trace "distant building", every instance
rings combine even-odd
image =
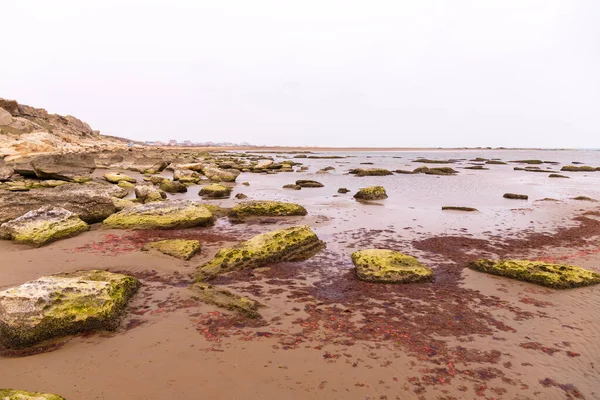
[[[169,139],[168,145],[171,146],[177,146],[178,144],[177,140],[171,139],[170,141]]]

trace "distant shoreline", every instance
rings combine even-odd
[[[307,152],[366,152],[370,151],[377,152],[401,152],[424,151],[436,151],[440,152],[459,151],[565,151],[588,150],[593,150],[595,149],[543,148],[465,148],[442,148],[420,147],[306,147],[292,146],[288,147],[284,146],[224,146],[220,147],[198,146],[143,146],[147,148],[172,149],[185,150],[185,149],[205,151],[232,151],[277,152],[288,152],[292,153]]]

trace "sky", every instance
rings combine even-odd
[[[103,133],[139,140],[190,140],[198,142],[247,142],[258,145],[390,147],[567,147],[600,148],[600,0],[396,0],[390,1],[314,0],[198,0],[142,1],[20,0],[1,3],[3,39],[0,43],[0,97],[80,118]]]

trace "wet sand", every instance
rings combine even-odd
[[[278,199],[299,202],[310,211],[307,217],[251,221],[235,225],[222,217],[214,227],[171,231],[114,231],[94,226],[90,232],[37,249],[0,240],[0,290],[52,273],[98,268],[131,273],[143,283],[118,331],[79,335],[54,341],[25,352],[3,350],[0,359],[0,386],[62,394],[68,399],[244,398],[335,399],[531,399],[600,398],[598,363],[600,359],[600,293],[599,286],[561,291],[466,270],[467,261],[490,256],[547,259],[600,270],[600,208],[597,203],[569,200],[577,194],[600,198],[600,173],[572,175],[571,180],[548,180],[545,174],[515,171],[512,165],[491,165],[489,171],[460,170],[459,176],[396,175],[385,177],[357,177],[344,175],[346,169],[360,166],[368,156],[338,160],[297,160],[312,165],[307,173],[241,174],[235,192],[244,192],[252,199]],[[194,268],[211,258],[220,248],[263,232],[300,223],[309,225],[328,244],[326,249],[306,262],[277,264],[265,269],[238,272],[218,278],[214,283],[261,301],[263,320],[251,321],[196,300],[188,288]],[[364,247],[390,248],[412,254],[436,270],[436,278],[431,284],[383,285],[356,281],[349,254]],[[150,240],[175,237],[194,238],[204,243],[202,253],[187,262],[139,249]],[[336,195],[337,187],[356,188],[383,183],[390,198],[375,204],[358,204],[348,195]],[[326,188],[283,191],[281,185],[303,178],[321,180]],[[441,212],[442,204],[478,207],[479,213]],[[530,194],[530,201],[520,202],[501,198],[506,191]],[[394,160],[372,159],[378,167],[389,164],[420,166],[405,160]],[[325,165],[336,165],[335,173],[313,174]],[[236,203],[231,199],[210,202],[225,206]],[[556,197],[560,203],[538,201],[544,197]],[[197,199],[197,189],[183,196]]]

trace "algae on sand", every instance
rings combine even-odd
[[[491,274],[510,278],[533,283],[544,286],[559,289],[564,289],[592,285],[600,283],[600,274],[580,267],[561,264],[553,264],[540,261],[518,260],[496,260],[482,259],[470,263],[469,267],[474,270]]]
[[[308,226],[302,225],[260,234],[231,248],[225,248],[220,250],[213,259],[197,268],[195,281],[204,281],[230,271],[252,268],[256,268],[279,262],[292,261],[302,261],[308,259],[326,246]]]
[[[212,304],[225,309],[236,312],[249,318],[259,318],[261,317],[258,311],[261,304],[256,301],[243,296],[237,295],[227,290],[223,289],[207,284],[198,282],[191,286],[191,289],[198,294],[200,300],[208,304]]]
[[[430,281],[433,277],[433,271],[428,267],[418,261],[415,257],[409,256],[399,252],[383,249],[367,249],[354,252],[351,256],[353,262],[356,268],[357,277],[362,280],[371,282],[392,283],[413,283]]]
[[[145,251],[155,250],[167,255],[168,255],[185,260],[188,260],[201,250],[201,243],[197,240],[175,239],[167,239],[148,243],[141,248]]]

